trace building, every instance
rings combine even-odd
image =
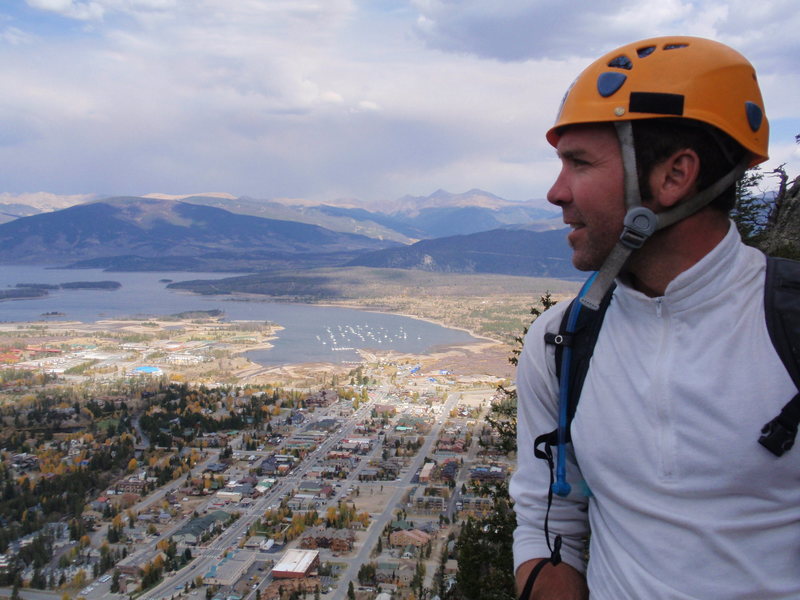
[[[255,553],[250,551],[240,551],[242,550],[227,555],[214,565],[204,574],[203,579],[204,583],[208,584],[224,586],[233,586],[242,576],[255,561]]]
[[[479,465],[474,467],[470,472],[470,479],[474,481],[493,483],[505,481],[507,477],[507,466],[499,464],[492,464],[490,465]]]
[[[434,469],[436,466],[436,464],[432,462],[426,462],[423,466],[420,472],[419,477],[419,482],[429,482]]]
[[[306,533],[301,539],[300,544],[301,548],[306,549],[329,548],[336,553],[350,552],[353,548],[356,537],[354,531],[349,529],[339,529],[316,527]]]
[[[445,487],[421,487],[414,488],[409,501],[410,506],[419,511],[438,512],[445,510],[447,503],[447,499],[449,496],[449,490]]]
[[[145,490],[147,484],[144,480],[137,478],[130,478],[125,480],[121,481],[116,484],[116,489],[117,493],[132,493],[141,495]]]
[[[233,490],[228,488],[217,492],[216,497],[220,500],[224,502],[230,502],[237,503],[241,502],[242,498],[242,493]]]
[[[422,531],[413,528],[412,530],[392,532],[389,537],[389,541],[392,546],[405,546],[412,545],[416,547],[420,547],[425,545],[431,541],[432,536]]]
[[[228,513],[223,511],[217,510],[197,518],[193,519],[176,532],[172,537],[176,543],[191,546],[196,545],[204,534],[211,531],[220,523],[226,522],[231,517]]]
[[[272,574],[275,579],[288,578],[301,578],[309,576],[319,565],[319,550],[288,550],[277,564],[273,567]]]

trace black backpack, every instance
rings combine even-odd
[[[785,367],[799,391],[783,408],[780,414],[762,428],[759,443],[776,456],[780,456],[790,449],[794,443],[800,421],[800,262],[768,256],[765,285],[765,315],[767,328],[772,342]],[[580,310],[573,334],[567,334],[567,323],[572,306],[566,311],[557,334],[547,334],[544,341],[556,345],[556,370],[559,378],[562,366],[563,347],[572,346],[572,355],[569,367],[569,384],[567,434],[578,403],[598,335],[613,292],[613,287],[606,295],[598,310]]]

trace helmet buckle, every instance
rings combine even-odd
[[[646,207],[638,206],[628,210],[625,216],[623,231],[620,237],[620,241],[623,245],[632,250],[640,248],[644,243],[657,229],[658,217],[653,211]]]

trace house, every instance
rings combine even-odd
[[[376,579],[378,583],[393,583],[396,578],[396,574],[400,565],[399,561],[384,561],[376,563]]]
[[[117,483],[115,487],[118,494],[127,493],[131,493],[141,495],[146,489],[148,483],[144,480],[137,477],[123,480]]]
[[[422,531],[415,529],[405,531],[401,530],[392,532],[389,537],[389,541],[392,546],[406,546],[411,545],[418,548],[427,544],[432,540],[432,536]]]

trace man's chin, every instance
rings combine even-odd
[[[589,272],[598,271],[602,265],[602,263],[597,264],[597,261],[592,260],[585,257],[582,257],[576,254],[573,254],[572,259],[572,264],[577,270],[585,272]]]

